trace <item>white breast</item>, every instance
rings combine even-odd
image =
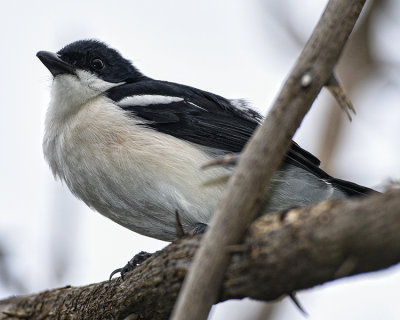
[[[164,240],[172,240],[176,238],[175,210],[179,212],[185,231],[189,231],[198,223],[208,223],[222,193],[223,183],[227,178],[229,171],[221,168],[206,170],[200,170],[201,165],[209,161],[212,157],[192,144],[143,126],[139,120],[133,119],[108,99],[101,96],[90,100],[70,114],[60,115],[63,106],[55,98],[49,108],[46,121],[46,131],[43,144],[45,156],[55,175],[63,180],[74,194],[91,207],[120,224],[139,233]]]

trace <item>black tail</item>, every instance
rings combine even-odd
[[[378,192],[372,189],[359,185],[355,183],[340,179],[334,178],[324,171],[319,167],[320,163],[319,159],[317,158],[307,151],[303,149],[296,143],[292,140],[292,145],[288,152],[284,158],[285,162],[296,166],[303,169],[324,180],[332,184],[336,188],[343,192],[349,197],[356,197],[365,196],[369,194],[378,193]]]

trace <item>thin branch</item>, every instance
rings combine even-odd
[[[253,222],[239,250],[235,248],[230,265],[226,273],[218,301],[248,297],[266,301],[278,299],[288,293],[308,288],[339,278],[386,268],[400,261],[400,190],[393,190],[383,194],[378,194],[362,200],[331,201],[321,203],[311,208],[297,209],[265,215]],[[189,268],[193,257],[200,244],[201,235],[180,239],[175,243],[156,253],[133,271],[126,274],[126,280],[122,282],[120,278],[82,287],[65,287],[27,296],[15,297],[0,301],[0,320],[21,319],[35,320],[48,318],[69,319],[168,319],[182,282]]]
[[[206,233],[201,247],[195,258],[193,265],[184,283],[172,316],[172,320],[185,320],[189,318],[195,320],[206,319],[211,307],[216,301],[225,272],[231,257],[224,251],[226,247],[238,243],[242,238],[247,227],[254,218],[263,200],[265,188],[289,147],[291,139],[314,100],[333,72],[334,67],[366,0],[330,0],[312,35],[306,44],[296,64],[263,125],[258,129],[245,148],[234,173],[229,181],[227,189]]]

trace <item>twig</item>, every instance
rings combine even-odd
[[[176,229],[178,238],[181,238],[185,236],[185,234],[182,223],[181,222],[179,212],[178,210],[175,210],[176,224]]]
[[[208,162],[202,166],[202,169],[207,169],[214,166],[229,166],[236,165],[240,158],[240,155],[238,154],[226,154],[228,155],[220,156],[218,157],[213,160]]]
[[[335,99],[338,104],[340,107],[346,114],[350,122],[352,119],[351,113],[356,114],[356,111],[351,101],[345,93],[342,87],[336,77],[333,73],[325,86]]]

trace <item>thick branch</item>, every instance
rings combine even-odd
[[[263,300],[274,300],[288,293],[311,287],[338,278],[388,267],[400,261],[400,189],[361,200],[324,202],[311,208],[293,210],[286,212],[279,212],[261,217],[252,224],[242,245],[229,247],[228,251],[232,258],[218,301],[247,297]],[[168,319],[184,277],[201,240],[201,236],[180,240],[154,255],[128,275],[124,283],[119,279],[81,287],[66,287],[28,296],[14,297],[0,302],[0,319],[41,319],[45,318],[70,319],[124,319],[130,315],[129,319]]]
[[[238,243],[242,238],[247,227],[256,215],[264,197],[264,190],[288,149],[293,135],[299,126],[303,118],[310,108],[312,103],[333,72],[334,67],[366,0],[330,0],[322,16],[302,52],[263,125],[257,130],[245,148],[234,174],[229,181],[227,189],[205,235],[201,247],[194,260],[193,267],[184,283],[172,316],[172,320],[185,320],[189,318],[195,320],[206,319],[211,306],[216,301],[225,272],[231,257],[225,253],[226,247]]]

